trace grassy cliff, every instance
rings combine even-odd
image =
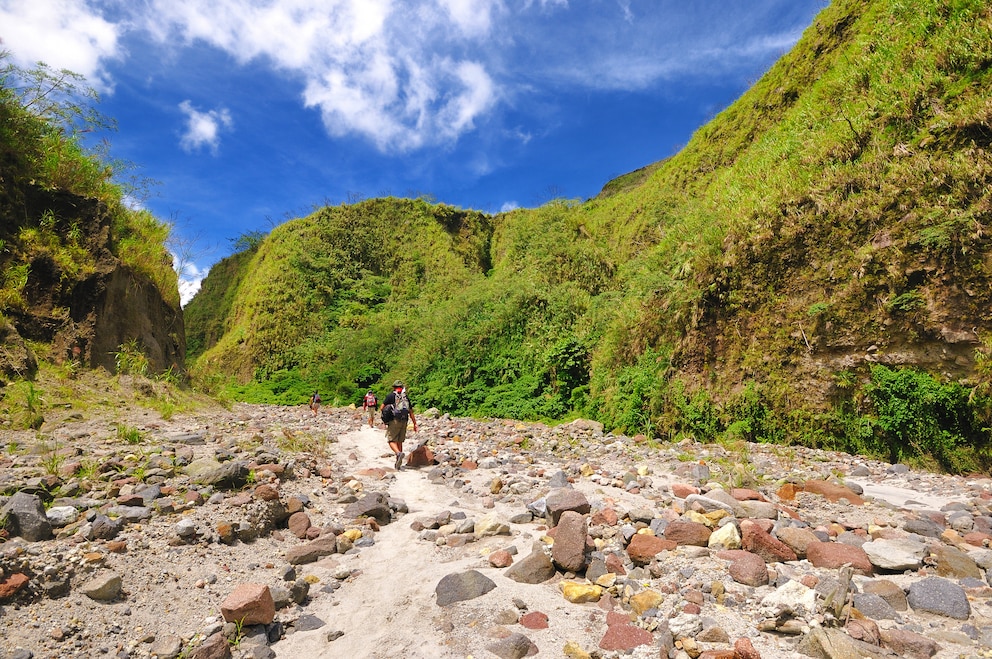
[[[923,456],[938,466],[959,471],[988,468],[992,329],[992,260],[987,229],[992,214],[992,8],[979,1],[833,0],[790,52],[734,104],[700,129],[681,153],[608,183],[593,200],[561,200],[492,217],[417,200],[382,199],[322,210],[279,227],[214,290],[207,284],[189,306],[191,332],[210,324],[224,331],[197,361],[199,373],[236,379],[244,395],[296,397],[313,384],[349,403],[359,388],[401,377],[410,380],[415,401],[457,414],[557,418],[580,414],[596,417],[612,429],[657,437],[800,442],[882,455],[894,460]],[[217,309],[192,325],[194,308]],[[406,238],[388,242],[397,225]]]

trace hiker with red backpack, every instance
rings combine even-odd
[[[375,413],[378,407],[378,400],[372,389],[369,389],[363,399],[363,411],[367,415],[369,427],[374,428],[374,419]]]
[[[408,421],[412,420],[414,433],[418,428],[417,421],[412,409],[412,403],[409,399],[402,381],[398,380],[393,383],[393,390],[385,397],[381,410],[382,419],[386,426],[386,437],[390,447],[396,455],[395,462],[395,470],[401,470],[404,456],[403,445],[406,436]]]

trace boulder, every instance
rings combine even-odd
[[[19,536],[30,542],[44,541],[52,538],[52,525],[45,512],[41,499],[36,495],[17,491],[0,511],[0,519],[6,519],[6,527],[11,534]]]
[[[437,606],[447,606],[456,602],[474,599],[483,595],[496,588],[496,584],[486,576],[475,570],[470,570],[460,573],[454,573],[447,575],[440,580],[435,589],[436,597]]]
[[[273,621],[275,614],[275,603],[268,586],[260,584],[247,583],[237,586],[221,605],[221,612],[225,621],[243,625],[268,624]]]

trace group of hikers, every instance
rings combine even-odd
[[[408,396],[405,385],[401,380],[393,381],[392,390],[386,395],[380,407],[377,397],[371,387],[364,396],[362,404],[363,413],[367,418],[370,429],[374,427],[376,411],[380,413],[382,421],[386,426],[386,439],[395,456],[395,469],[401,470],[404,457],[403,444],[405,440],[408,426],[412,420],[414,433],[418,430],[417,420],[413,412],[413,405]],[[318,413],[321,401],[318,391],[314,391],[309,402],[309,407],[315,417]]]

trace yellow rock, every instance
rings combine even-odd
[[[648,527],[643,527],[645,528],[638,529],[636,533],[638,534],[655,536],[654,535],[656,534]]]
[[[687,520],[693,522],[706,525],[708,526],[712,526],[712,523],[707,516],[701,513],[694,511],[690,510],[685,513],[682,517]]]
[[[650,589],[646,589],[637,593],[630,597],[630,605],[633,611],[639,616],[643,615],[645,611],[653,608],[657,608],[664,600],[664,595],[656,591]]]
[[[616,582],[617,575],[614,573],[605,573],[596,579],[595,583],[600,586],[605,588],[609,588],[613,586]]]
[[[591,659],[591,655],[582,649],[580,645],[573,641],[568,641],[563,648],[563,654],[571,659]]]
[[[702,522],[711,528],[714,528],[720,520],[721,520],[730,514],[726,511],[721,509],[718,509],[704,514],[703,517],[708,521]]]
[[[362,532],[360,529],[356,529],[352,528],[354,529],[349,529],[344,532],[343,535],[353,542],[354,542],[362,538]]]
[[[562,581],[560,585],[564,596],[570,603],[578,603],[597,602],[602,597],[603,589],[601,586],[590,584],[585,584],[569,581]]]
[[[581,465],[580,471],[581,475],[585,477],[590,477],[595,473],[593,468],[588,463]]]
[[[647,465],[639,465],[636,470],[638,475],[643,477],[649,474],[650,470]]]

